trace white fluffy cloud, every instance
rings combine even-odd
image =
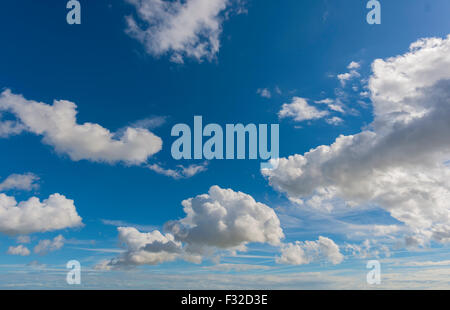
[[[343,261],[344,257],[340,252],[338,245],[336,245],[332,239],[320,236],[317,241],[308,241],[291,243],[285,244],[282,248],[280,257],[277,257],[276,262],[282,264],[299,265],[308,264],[314,261],[324,260],[336,265]]]
[[[329,114],[329,111],[323,111],[319,110],[315,107],[308,104],[306,99],[298,97],[293,97],[291,103],[286,103],[282,105],[282,109],[279,111],[278,115],[280,119],[285,118],[292,118],[298,122],[309,120],[319,119]]]
[[[39,179],[39,177],[32,173],[27,173],[25,174],[13,174],[9,176],[4,180],[0,183],[0,191],[5,191],[14,189],[19,190],[29,191],[38,187],[36,183]]]
[[[351,71],[346,73],[340,74],[337,77],[340,82],[343,88],[346,84],[346,82],[352,79],[360,76],[360,74],[355,70],[351,70]]]
[[[141,233],[136,228],[128,227],[119,227],[119,240],[126,250],[121,256],[108,260],[102,262],[96,266],[97,269],[106,270],[126,268],[141,265],[154,265],[166,262],[172,261],[179,257],[182,251],[182,247],[180,242],[175,241],[173,236],[169,234],[164,235],[157,230],[147,233]]]
[[[63,236],[62,235],[58,235],[52,240],[44,239],[46,240],[40,240],[38,244],[34,247],[34,253],[43,255],[49,252],[57,250],[63,247],[65,240]]]
[[[128,164],[139,164],[147,161],[148,157],[161,150],[162,146],[162,140],[146,129],[128,127],[120,134],[115,134],[97,124],[91,123],[78,124],[76,117],[77,112],[75,103],[63,100],[55,100],[52,105],[25,99],[23,96],[14,94],[9,90],[5,90],[0,96],[0,111],[7,111],[13,114],[25,126],[27,131],[43,136],[43,142],[54,147],[57,152],[68,155],[71,159],[76,161],[84,159],[99,162],[113,163],[122,161]]]
[[[119,240],[125,246],[126,251],[118,257],[101,262],[96,268],[105,270],[127,268],[145,264],[154,265],[179,259],[196,263],[200,263],[205,255],[211,255],[221,250],[232,251],[245,251],[248,242],[267,243],[277,246],[282,246],[281,240],[284,236],[279,220],[273,209],[261,203],[256,202],[252,197],[241,192],[236,192],[230,189],[223,189],[217,186],[212,186],[207,194],[200,195],[182,202],[186,216],[182,219],[166,223],[165,228],[168,232],[164,235],[157,230],[147,233],[143,233],[132,227],[119,227]]]
[[[51,231],[67,228],[77,227],[82,225],[82,219],[77,213],[73,200],[68,199],[64,196],[59,194],[54,194],[42,202],[38,198],[33,197],[28,200],[17,203],[14,197],[11,197],[4,194],[0,194],[0,232],[10,235],[17,235]]]
[[[357,71],[360,67],[360,64],[357,62],[352,61],[347,67],[350,71],[349,72],[337,75],[337,77],[343,88],[346,84],[346,82],[358,77],[360,77],[360,73]]]
[[[352,136],[339,136],[332,145],[322,145],[302,155],[295,155],[279,160],[277,169],[262,171],[274,188],[284,192],[293,199],[304,198],[315,194],[319,191],[332,192],[338,197],[345,200],[352,206],[371,204],[376,204],[390,212],[391,216],[407,225],[410,229],[415,243],[422,244],[431,238],[443,242],[450,242],[450,169],[445,163],[450,157],[450,36],[445,39],[431,38],[420,40],[412,44],[409,52],[403,55],[374,61],[372,65],[373,73],[369,80],[368,87],[374,108],[374,121],[368,129]]]
[[[360,67],[360,63],[358,62],[353,61],[346,67],[351,70],[352,69],[359,69]]]
[[[30,252],[28,248],[22,245],[17,245],[19,246],[10,246],[8,249],[7,254],[14,255],[26,256],[30,255]]]
[[[141,42],[145,47],[148,53],[157,56],[170,54],[172,62],[183,63],[186,57],[195,59],[199,61],[204,59],[211,60],[218,52],[220,48],[220,35],[222,31],[222,26],[225,16],[231,9],[233,2],[239,3],[239,1],[227,0],[193,0],[181,1],[177,0],[173,1],[157,0],[126,0],[136,8],[138,20],[131,16],[127,17],[127,33]]]
[[[186,217],[180,220],[170,221],[164,227],[173,234],[177,240],[187,243],[188,246],[187,251],[195,251],[204,247],[214,247],[224,249],[243,249],[247,243],[251,242],[268,243],[274,245],[279,245],[281,240],[284,236],[283,232],[280,226],[280,222],[274,210],[264,204],[256,202],[251,196],[241,192],[236,192],[230,189],[223,189],[217,186],[212,186],[207,194],[200,195],[196,197],[185,200],[182,203]]]

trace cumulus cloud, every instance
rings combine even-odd
[[[353,206],[372,204],[380,206],[389,212],[392,217],[406,224],[412,234],[416,235],[413,239],[422,243],[431,238],[441,242],[450,242],[450,211],[448,202],[450,198],[450,169],[444,164],[450,157],[450,70],[450,36],[444,39],[438,38],[422,39],[412,44],[408,53],[394,57],[375,60],[372,65],[373,73],[369,80],[368,87],[374,108],[374,120],[368,129],[354,135],[338,137],[333,144],[320,146],[302,155],[298,154],[278,160],[278,168],[262,171],[273,187],[295,199],[308,197],[325,188]]]
[[[164,235],[157,230],[147,233],[141,233],[136,228],[130,227],[119,227],[118,229],[120,242],[126,249],[126,251],[118,257],[110,260],[103,261],[96,266],[96,269],[105,270],[128,268],[140,265],[154,265],[166,262],[172,261],[179,257],[182,251],[182,247],[180,242],[175,241],[173,235],[169,234]]]
[[[13,114],[25,126],[27,131],[43,136],[43,142],[54,147],[57,152],[68,155],[72,160],[77,161],[85,159],[90,161],[111,163],[122,162],[129,164],[139,164],[147,161],[149,157],[162,149],[162,140],[146,129],[127,127],[117,135],[97,124],[91,123],[78,124],[76,119],[77,107],[74,103],[64,100],[55,100],[52,105],[25,99],[23,96],[14,94],[9,90],[5,90],[0,96],[0,110],[7,111]]]
[[[176,169],[168,169],[164,168],[158,164],[152,164],[147,166],[149,169],[157,173],[176,179],[190,178],[197,174],[207,170],[207,162],[203,162],[205,163],[199,165],[195,164],[190,165],[186,167],[181,165],[178,165]]]
[[[39,180],[39,177],[32,173],[28,173],[24,174],[13,174],[9,176],[4,180],[0,183],[0,191],[5,191],[14,189],[19,190],[29,191],[38,187],[37,183],[35,182]]]
[[[57,230],[67,228],[77,227],[82,225],[82,219],[77,213],[73,200],[68,199],[64,196],[59,194],[50,195],[49,198],[41,202],[38,198],[34,197],[22,202],[17,203],[14,197],[8,196],[4,194],[0,194],[0,232],[10,235],[19,235]]]
[[[230,189],[223,189],[218,186],[212,186],[207,194],[200,195],[182,202],[186,216],[182,219],[168,222],[164,227],[175,236],[176,240],[187,243],[187,250],[194,252],[204,247],[214,247],[224,249],[244,249],[245,245],[250,242],[268,243],[274,245],[279,245],[281,240],[284,236],[279,220],[274,210],[264,204],[256,202],[251,196],[241,192],[236,192]]]
[[[22,245],[17,245],[19,246],[10,246],[8,249],[7,254],[14,255],[26,256],[30,255],[30,252],[28,248]]]
[[[346,73],[344,73],[337,75],[337,77],[343,88],[346,84],[346,82],[358,77],[360,77],[360,73],[357,71],[360,67],[360,65],[358,62],[352,61],[347,67],[350,71]]]
[[[166,234],[164,235],[157,230],[147,233],[143,233],[132,227],[119,227],[119,239],[127,251],[118,257],[101,262],[96,268],[106,270],[132,267],[145,264],[154,265],[175,260],[181,259],[195,263],[200,263],[205,255],[210,255],[223,250],[233,253],[237,251],[245,251],[247,243],[266,243],[277,246],[281,246],[281,240],[284,236],[279,220],[273,209],[261,203],[256,202],[250,195],[228,189],[223,189],[217,186],[212,186],[207,194],[200,195],[182,202],[186,216],[179,220],[167,222],[165,226]]]
[[[345,257],[340,252],[338,245],[336,245],[332,239],[320,236],[317,241],[309,241],[290,243],[284,245],[281,250],[281,256],[276,258],[276,262],[282,264],[299,265],[308,264],[315,261],[324,260],[329,262],[335,265],[341,263]]]
[[[359,69],[360,67],[360,63],[358,62],[352,61],[347,67],[347,69],[351,70],[352,69]]]
[[[44,240],[40,240],[38,244],[34,247],[34,253],[43,255],[49,253],[47,252],[55,251],[63,247],[65,240],[63,236],[59,235],[54,238],[54,239],[50,240],[46,239]]]
[[[330,113],[327,111],[320,111],[315,107],[308,104],[306,99],[298,97],[293,97],[291,103],[286,103],[282,105],[282,109],[279,111],[278,115],[280,119],[285,118],[293,118],[295,121],[300,122],[304,121],[309,120],[319,119],[324,117]]]
[[[222,24],[225,18],[233,9],[233,2],[240,6],[240,1],[226,0],[189,0],[185,1],[145,0],[126,0],[136,8],[137,17],[127,16],[127,33],[142,43],[149,54],[156,56],[169,54],[172,62],[183,63],[185,58],[193,58],[200,62],[204,59],[212,60],[220,49],[220,37],[222,30]]]

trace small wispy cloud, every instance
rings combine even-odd
[[[148,232],[159,229],[160,228],[154,225],[143,225],[127,222],[128,221],[117,220],[101,219],[102,224],[117,227],[133,227],[141,231]]]
[[[414,266],[420,267],[439,266],[450,266],[450,260],[444,260],[442,261],[425,261],[411,262],[407,262],[402,265],[404,266]]]
[[[32,173],[27,173],[25,174],[12,174],[0,183],[0,191],[13,190],[13,189],[18,190],[31,191],[29,190],[37,189],[38,187],[37,181],[40,180],[38,176]]]
[[[30,237],[26,235],[21,235],[23,236],[19,236],[16,238],[16,242],[19,243],[29,243],[31,242],[31,238]]]
[[[360,67],[360,63],[358,62],[352,61],[347,67],[350,71],[346,73],[338,74],[337,77],[340,82],[342,87],[345,87],[347,81],[349,81],[355,78],[357,78],[361,76],[359,72],[357,71]]]
[[[351,70],[352,69],[359,69],[360,67],[360,63],[358,62],[353,61],[346,67]]]
[[[72,249],[75,249],[80,250],[93,252],[108,253],[122,253],[126,251],[122,249],[108,248],[90,248],[76,247],[72,247]]]
[[[130,126],[134,128],[153,129],[160,127],[165,124],[167,120],[167,116],[151,116],[147,118],[146,118],[133,122]]]
[[[327,123],[331,125],[337,126],[343,123],[343,119],[339,117],[335,116],[334,117],[327,119],[326,120]]]
[[[315,103],[320,104],[326,104],[330,110],[337,112],[344,113],[345,113],[344,106],[340,100],[335,100],[328,98],[325,99],[316,101],[315,102]]]
[[[268,270],[272,268],[270,266],[260,265],[245,264],[227,263],[221,263],[223,264],[219,264],[211,266],[207,266],[203,267],[203,269],[213,271],[222,271],[227,272],[234,271],[238,272],[254,270]]]
[[[298,97],[293,97],[291,103],[287,103],[283,104],[281,109],[278,113],[279,119],[287,118],[291,118],[298,122],[323,118],[329,114],[329,112],[324,110],[319,110],[315,107],[308,104],[307,99]]]
[[[58,250],[62,248],[64,244],[65,240],[63,236],[59,235],[54,238],[55,239],[49,240],[47,239],[39,241],[38,245],[35,246],[33,252],[34,250],[34,253],[43,255],[48,253],[49,252]]]
[[[265,88],[260,88],[258,89],[257,90],[257,94],[264,98],[270,99],[272,96],[271,91],[269,89]]]
[[[30,255],[30,252],[28,248],[22,245],[17,245],[19,246],[10,246],[8,249],[7,254],[11,255],[15,255],[26,256]]]
[[[157,173],[176,179],[180,179],[193,177],[197,174],[207,170],[208,162],[205,162],[199,165],[194,164],[187,166],[178,165],[175,169],[165,168],[158,164],[147,165],[147,167],[151,170]]]

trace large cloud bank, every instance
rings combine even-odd
[[[262,171],[274,188],[285,193],[293,200],[306,199],[312,196],[329,200],[333,198],[343,199],[351,206],[375,204],[385,209],[396,219],[404,223],[409,227],[411,235],[406,239],[407,243],[421,244],[431,239],[442,242],[450,241],[450,171],[445,162],[450,158],[450,36],[446,38],[429,38],[420,40],[412,44],[409,51],[405,54],[383,60],[379,58],[372,63],[372,74],[368,83],[374,110],[374,121],[367,129],[355,135],[338,137],[333,144],[320,146],[302,155],[296,155],[280,159],[277,169]]]

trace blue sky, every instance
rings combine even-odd
[[[424,178],[439,180],[447,170],[448,140],[424,139],[419,133],[432,134],[414,122],[422,110],[409,109],[408,100],[423,100],[423,94],[403,90],[412,85],[417,89],[437,87],[448,90],[448,59],[445,53],[448,44],[450,3],[444,0],[382,1],[382,24],[369,26],[366,21],[366,1],[254,1],[215,1],[222,9],[205,17],[197,9],[191,18],[195,22],[202,18],[207,26],[199,26],[203,33],[187,39],[175,29],[170,34],[157,31],[176,23],[179,16],[161,15],[154,0],[147,0],[160,28],[145,28],[145,20],[136,12],[145,10],[137,1],[81,1],[81,25],[66,24],[66,1],[21,1],[2,1],[0,20],[3,43],[0,52],[0,87],[26,99],[24,106],[20,106],[18,97],[0,100],[0,126],[10,120],[23,127],[17,134],[6,130],[0,137],[0,183],[15,174],[30,186],[0,186],[0,192],[21,202],[36,197],[43,201],[56,192],[72,200],[83,225],[72,222],[65,227],[8,232],[0,228],[0,287],[70,288],[65,282],[65,263],[74,258],[82,263],[84,288],[172,288],[176,278],[177,288],[217,287],[274,288],[368,288],[365,278],[367,259],[379,259],[387,273],[381,287],[418,287],[424,278],[437,287],[449,288],[448,250],[450,219],[445,222],[449,209],[439,201],[447,196],[447,186],[425,183]],[[248,249],[209,245],[200,252],[185,252],[199,244],[168,229],[164,224],[186,217],[181,201],[206,193],[214,184],[221,190],[232,189],[234,198],[241,191],[265,207],[260,212],[281,221],[272,231],[261,230],[263,242],[255,242],[258,236],[238,244]],[[286,166],[273,172],[261,173],[259,160],[174,160],[170,152],[172,127],[179,122],[193,125],[193,115],[202,115],[204,124],[280,124],[280,157],[287,159]],[[55,99],[76,103],[76,124],[94,123],[116,134],[114,140],[129,127],[148,131],[162,140],[162,149],[152,152],[137,164],[121,160],[94,159],[88,150],[78,151],[79,134],[65,136],[64,126],[39,130],[48,116],[34,120],[37,110],[27,116],[20,112],[34,101],[51,105]],[[118,226],[138,229],[138,236],[158,230],[182,249],[160,263],[133,264],[123,256],[141,255],[119,237]],[[375,133],[372,159],[350,147],[347,153],[325,160],[317,157],[321,165],[300,167],[286,158],[295,154],[301,155],[322,145],[329,146],[340,136],[357,135],[366,131]],[[181,167],[201,167],[197,174],[176,178],[149,169],[147,165],[156,165],[168,175],[169,168],[180,172]],[[382,141],[410,141],[400,133],[409,130],[417,135],[426,151],[414,149],[414,144],[393,143],[384,150]],[[198,45],[218,38],[217,51],[207,51],[198,57],[190,54]],[[137,22],[141,33],[148,34],[147,41],[134,37],[126,23],[129,15]],[[420,38],[440,38],[440,42],[419,47],[408,55],[410,45]],[[284,176],[300,171],[322,171],[322,178],[299,176],[286,180]],[[172,37],[187,41],[181,49],[163,47]],[[47,250],[35,254],[34,248],[43,240],[50,240]],[[12,256],[10,249],[21,245],[31,252]],[[432,198],[411,203],[419,189]],[[412,119],[400,120],[393,114],[409,112]],[[6,210],[0,225],[13,225]],[[186,254],[202,258],[202,263],[186,261]],[[173,9],[181,11],[196,1],[190,0]],[[445,110],[438,99],[432,111]],[[404,81],[390,77],[392,73],[408,77]],[[63,245],[57,245],[54,238],[60,235],[64,238]],[[373,68],[374,59],[383,59],[383,65]],[[399,60],[388,59],[403,54],[406,66]],[[281,117],[283,109],[298,116]],[[117,267],[114,258],[125,260]],[[282,228],[284,239],[274,230]],[[361,189],[354,189],[359,176]],[[31,240],[17,240],[25,234]],[[388,181],[395,177],[400,179],[393,184]],[[429,216],[426,207],[436,212]],[[116,157],[114,150],[105,153]]]

